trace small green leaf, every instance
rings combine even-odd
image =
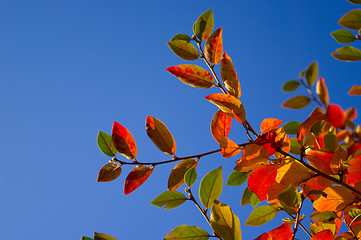
[[[245,224],[245,225],[252,226],[259,226],[264,224],[268,222],[274,218],[277,214],[278,210],[275,207],[271,206],[260,206],[252,211],[247,220]]]
[[[358,49],[351,46],[347,46],[334,50],[337,52],[333,52],[331,55],[335,58],[342,61],[360,61],[361,59],[361,50]]]
[[[314,84],[317,79],[318,73],[318,66],[317,62],[314,62],[307,68],[305,76],[307,84],[308,83],[311,87]]]
[[[300,95],[289,99],[282,104],[282,106],[287,108],[294,109],[301,109],[309,105],[309,104],[311,100],[308,96],[304,96]]]
[[[188,170],[187,171],[184,176],[184,180],[186,185],[189,187],[191,187],[195,182],[197,178],[197,173],[195,167],[193,167]]]
[[[350,218],[352,222],[356,222],[361,220],[361,209],[350,209],[348,213]]]
[[[191,40],[191,37],[186,34],[180,33],[182,34],[177,34],[170,40],[173,41],[178,40],[182,40],[188,42],[188,44]]]
[[[290,140],[291,142],[291,146],[290,153],[297,155],[300,155],[301,153],[300,147],[301,148],[298,142],[297,138],[292,138]]]
[[[177,227],[172,230],[165,236],[164,240],[174,240],[178,239],[187,240],[205,240],[209,239],[210,235],[204,230],[196,226],[182,225]]]
[[[89,237],[82,236],[81,240],[93,240],[93,238],[89,238]]]
[[[289,187],[282,192],[278,197],[277,199],[284,205],[290,208],[297,208],[301,202],[301,196],[299,192],[293,185],[289,185]]]
[[[248,187],[247,186],[244,190],[241,200],[241,206],[243,206],[251,203],[251,200],[252,196],[254,193],[250,191]]]
[[[251,204],[253,208],[257,207],[259,205],[260,201],[258,196],[256,195],[258,194],[253,193],[251,197]]]
[[[100,150],[106,155],[112,157],[116,155],[117,153],[117,151],[113,143],[112,138],[110,135],[101,131],[98,132],[97,140],[97,144]]]
[[[338,23],[342,26],[353,30],[359,30],[361,27],[361,9],[354,9],[347,13],[340,19]]]
[[[354,35],[351,31],[344,29],[339,29],[341,30],[337,30],[331,33],[331,36],[338,42],[342,44],[345,44],[354,42],[356,39]]]
[[[186,42],[188,41],[180,40],[176,40],[167,43],[168,45],[175,54],[179,57],[185,60],[197,60],[199,57],[199,53],[197,49],[190,43]]]
[[[246,173],[237,171],[233,171],[229,176],[227,180],[226,186],[239,186],[241,185],[247,180],[248,176],[247,177]]]
[[[177,207],[184,203],[187,199],[188,198],[181,193],[177,191],[166,191],[157,196],[150,204],[151,204],[158,207],[163,207],[164,205],[164,209],[172,209]]]
[[[338,218],[338,217],[335,212],[331,211],[325,211],[323,212],[317,212],[316,214],[312,214],[311,218],[310,219],[316,220],[320,222],[323,222],[332,221],[337,218]]]
[[[214,200],[217,200],[221,194],[223,186],[222,166],[221,166],[206,174],[205,176],[202,180],[200,184],[199,193],[200,200],[203,205],[207,208],[208,208],[212,207]]]
[[[361,4],[361,0],[346,0],[354,4]]]
[[[112,181],[118,178],[120,175],[122,171],[121,167],[116,163],[108,163],[102,167],[98,173],[97,182],[107,182]]]
[[[327,132],[329,133],[326,133],[324,137],[324,141],[325,149],[333,151],[337,149],[338,145],[338,140],[336,134],[331,132]]]
[[[292,121],[287,123],[283,126],[284,131],[285,129],[286,134],[292,135],[296,135],[299,127],[301,124],[300,122],[296,121]]]
[[[117,240],[117,239],[107,234],[94,232],[94,240]]]
[[[200,15],[196,22],[194,23],[193,27],[193,31],[198,38],[203,41],[204,40],[206,40],[211,34],[213,30],[214,22],[214,18],[213,14],[212,9],[209,9],[209,10]]]
[[[295,90],[299,87],[300,83],[298,81],[294,80],[291,80],[287,82],[283,85],[282,90],[286,92],[291,92]]]
[[[305,70],[304,70],[300,72],[300,78],[303,78],[306,72]]]

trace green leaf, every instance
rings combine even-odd
[[[112,181],[118,178],[120,175],[122,171],[121,167],[116,163],[108,163],[102,167],[98,173],[97,182],[107,182]]]
[[[331,36],[338,42],[342,44],[345,44],[354,42],[356,39],[354,35],[351,31],[344,29],[339,29],[341,30],[337,30],[331,33]]]
[[[184,176],[184,180],[186,185],[189,187],[191,187],[195,182],[197,178],[197,173],[195,167],[193,167],[188,170],[187,171]]]
[[[247,186],[244,190],[241,200],[241,206],[243,206],[251,203],[251,199],[253,194],[255,194],[252,191],[251,192]]]
[[[361,4],[361,0],[346,0],[354,4]]]
[[[261,206],[253,210],[246,221],[245,225],[252,226],[259,226],[264,224],[270,221],[276,216],[278,211],[275,207],[271,206]]]
[[[182,34],[177,34],[170,40],[173,41],[178,40],[182,40],[188,42],[188,44],[191,40],[191,37],[186,34],[180,33]]]
[[[117,240],[117,239],[107,234],[94,232],[94,240]]]
[[[331,132],[327,132],[329,133],[326,133],[324,137],[324,141],[325,149],[333,151],[337,149],[338,145],[338,140],[336,134]]]
[[[286,92],[291,92],[295,90],[299,87],[300,84],[299,81],[293,80],[291,80],[287,82],[283,85],[282,90]]]
[[[291,121],[287,123],[283,126],[284,131],[285,129],[286,134],[292,135],[296,135],[299,127],[301,124],[300,122],[296,121]]]
[[[253,208],[257,207],[259,205],[260,201],[258,196],[256,195],[258,194],[252,193],[251,200],[251,204]]]
[[[347,46],[334,50],[337,52],[333,52],[331,55],[335,58],[342,61],[360,61],[361,59],[361,50],[358,49],[351,46]]]
[[[172,209],[177,207],[184,203],[187,199],[188,198],[181,193],[177,191],[166,191],[157,196],[150,204],[151,204],[158,207],[163,207],[164,205],[164,209]]]
[[[311,100],[308,96],[304,96],[300,95],[289,99],[282,104],[282,106],[287,108],[294,109],[301,109],[309,105],[309,104]]]
[[[110,135],[101,131],[99,131],[97,137],[97,144],[100,150],[106,155],[112,157],[116,155],[117,153],[117,151],[113,143],[112,138]]]
[[[224,240],[240,240],[242,239],[241,235],[240,222],[238,217],[234,214],[229,206],[220,202],[216,200],[215,199],[212,209],[211,208],[210,220],[212,228],[218,236]]]
[[[342,26],[353,30],[359,30],[361,27],[361,9],[354,9],[347,13],[340,19],[338,23]]]
[[[180,40],[176,40],[167,43],[168,45],[175,54],[179,57],[185,60],[197,60],[199,57],[199,53],[197,49],[190,43],[186,42],[188,41]]]
[[[229,176],[227,180],[226,186],[239,186],[241,185],[247,180],[248,176],[247,177],[246,173],[237,171],[233,171]]]
[[[292,138],[290,140],[291,142],[291,146],[290,153],[297,155],[300,155],[301,153],[300,147],[301,148],[298,142],[297,138]]]
[[[186,172],[193,167],[196,167],[198,163],[196,160],[189,158],[188,159],[184,159],[178,163],[176,165],[172,170],[169,177],[168,182],[168,190],[175,190],[182,185],[184,181],[184,177]]]
[[[301,196],[299,192],[293,185],[289,185],[289,187],[282,192],[277,198],[282,204],[290,208],[297,208],[301,202]]]
[[[172,230],[165,236],[164,240],[180,239],[185,240],[205,240],[209,239],[210,235],[204,230],[196,226],[182,225],[177,227]]]
[[[93,240],[93,238],[89,238],[89,237],[82,236],[81,240]]]
[[[193,27],[193,31],[198,38],[203,41],[204,40],[206,40],[211,34],[213,30],[214,22],[214,18],[213,14],[212,9],[209,9],[209,10],[200,15],[196,22],[194,23]]]
[[[307,68],[305,76],[307,84],[308,83],[311,87],[314,84],[317,78],[318,74],[318,66],[317,62],[314,62]]]
[[[309,219],[313,220],[312,219],[317,221],[322,222],[332,221],[337,218],[338,218],[338,217],[335,212],[331,211],[326,211],[322,212],[316,212],[316,214],[312,214],[311,218]]]
[[[361,209],[350,209],[348,213],[350,218],[352,222],[356,222],[361,220]]]
[[[214,200],[217,200],[222,192],[223,184],[222,166],[221,166],[206,174],[205,176],[202,180],[200,184],[199,193],[200,200],[203,205],[207,208],[208,208],[212,207]]]

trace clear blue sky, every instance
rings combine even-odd
[[[123,184],[130,167],[123,167],[121,178],[109,183],[96,183],[97,172],[109,159],[98,150],[95,139],[99,130],[110,133],[113,121],[117,121],[129,129],[138,143],[138,161],[156,161],[170,159],[154,146],[145,133],[145,120],[147,115],[158,118],[168,126],[177,142],[177,156],[185,156],[215,149],[219,146],[211,137],[209,126],[216,107],[205,100],[204,96],[219,91],[195,89],[185,85],[165,70],[169,66],[186,63],[171,52],[166,43],[177,33],[192,34],[192,25],[201,13],[213,7],[216,28],[223,26],[224,49],[233,60],[241,82],[242,94],[241,100],[245,106],[248,119],[257,129],[263,118],[273,117],[286,121],[306,119],[315,104],[300,111],[281,109],[281,103],[295,94],[281,93],[281,86],[288,80],[297,78],[300,72],[316,59],[319,63],[320,75],[324,77],[329,90],[331,103],[338,103],[345,109],[354,106],[361,112],[360,97],[346,95],[352,85],[360,83],[360,63],[346,63],[335,60],[329,54],[340,45],[332,39],[329,33],[340,28],[337,23],[338,19],[355,6],[345,1],[300,1],[296,0],[264,1],[241,0],[224,3],[220,1],[131,1],[111,0],[39,1],[1,0],[0,5],[0,186],[2,194],[0,200],[0,233],[2,239],[21,240],[26,239],[79,240],[82,235],[91,236],[94,231],[107,233],[119,239],[163,239],[167,232],[181,224],[194,225],[210,230],[197,208],[189,202],[174,210],[163,210],[149,204],[157,195],[166,190],[168,176],[173,165],[159,166],[144,185],[128,196],[123,195]],[[280,225],[283,215],[272,223],[257,228],[243,226],[252,207],[239,207],[243,187],[225,187],[220,200],[230,205],[240,219],[244,239],[253,239],[264,231]],[[219,153],[200,161],[198,171],[199,177],[222,164],[225,182],[237,159],[223,159]],[[247,139],[240,126],[233,124],[231,138],[238,143]]]

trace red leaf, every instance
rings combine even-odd
[[[262,121],[260,129],[262,133],[266,132],[266,131],[268,132],[279,127],[283,122],[283,121],[273,118],[267,118]]]
[[[136,189],[146,181],[149,177],[153,171],[154,169],[150,167],[147,167],[143,165],[136,165],[138,166],[134,167],[128,175],[125,181],[124,189],[124,193],[127,195]]]
[[[259,197],[259,200],[262,201],[267,199],[267,194],[268,190],[271,185],[275,180],[277,174],[277,170],[279,166],[278,164],[271,164],[273,165],[268,165],[260,167],[254,170],[251,174],[248,180],[248,188]]]
[[[351,165],[348,169],[347,167],[347,174],[345,174],[346,178],[346,183],[347,183],[353,186],[355,184],[361,181],[361,156],[351,159],[348,163]]]
[[[266,132],[256,139],[254,143],[258,145],[262,146],[268,149],[269,155],[270,156],[273,154],[282,147],[285,140],[287,140],[286,137],[284,130],[281,128],[277,129],[274,129],[269,132]]]
[[[112,140],[114,145],[118,152],[124,156],[129,159],[135,159],[137,154],[137,149],[135,141],[133,137],[129,131],[123,126],[117,122],[115,120],[113,124],[112,135]]]
[[[310,131],[311,127],[316,123],[321,120],[327,119],[327,115],[324,114],[319,112],[313,112],[310,117],[299,126],[297,133],[297,139],[300,145],[303,145],[302,141],[306,134],[306,131]]]
[[[264,233],[256,239],[254,240],[288,240],[292,239],[293,232],[291,226],[287,223],[285,223],[267,233]]]
[[[326,114],[328,114],[328,118],[327,119],[330,124],[337,128],[343,128],[345,123],[346,118],[343,109],[339,106],[334,104],[330,104],[328,107]]]
[[[214,83],[213,75],[206,70],[196,65],[188,64],[182,64],[184,65],[180,65],[169,67],[166,70],[170,72],[184,83],[191,86],[198,88],[202,88],[206,89],[212,87]]]
[[[308,149],[305,152],[305,156],[303,156],[307,159],[311,166],[315,167],[316,168],[324,173],[333,175],[334,173],[330,165],[333,158],[334,153],[332,152],[328,152],[320,150],[316,150]]]
[[[212,135],[217,142],[220,143],[223,137],[227,137],[230,131],[232,122],[232,118],[226,115],[223,111],[219,110],[218,110],[213,117],[211,123],[211,131]]]
[[[327,187],[332,185],[332,181],[331,183],[330,180],[324,179],[323,177],[317,176],[319,177],[312,178],[306,181],[303,187],[303,191],[305,194],[307,196],[311,198],[313,200],[315,199],[314,195],[312,195],[308,196],[308,194],[310,191],[317,190],[321,190]]]
[[[311,239],[312,240],[331,240],[335,239],[333,237],[333,233],[328,229],[321,231],[314,235]]]

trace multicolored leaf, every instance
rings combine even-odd
[[[217,106],[227,115],[233,118],[234,118],[241,123],[244,123],[246,120],[246,113],[243,104],[236,98],[235,97],[228,94],[216,93],[204,97],[206,98],[206,99]]]
[[[323,78],[321,76],[317,82],[316,87],[316,92],[319,97],[320,100],[323,104],[328,105],[329,101],[329,97],[327,88]]]
[[[325,189],[320,197],[314,201],[313,206],[316,210],[320,212],[327,211],[343,211],[348,205],[354,201],[355,201],[355,198],[351,191],[342,186],[330,186]]]
[[[196,160],[189,158],[181,161],[174,167],[170,174],[168,181],[168,190],[175,190],[178,188],[183,184],[184,180],[184,176],[187,171],[193,167],[196,168],[198,164],[198,163]]]
[[[172,41],[167,43],[167,44],[175,54],[179,57],[184,60],[188,60],[192,61],[193,60],[197,60],[199,57],[199,53],[195,46],[188,42],[189,41],[181,40],[176,40]]]
[[[184,65],[180,65],[169,67],[166,70],[170,72],[184,83],[193,87],[207,89],[212,87],[214,83],[213,75],[206,70],[196,65],[188,64],[182,64]]]
[[[241,97],[241,89],[239,79],[231,59],[227,54],[225,51],[221,59],[221,77],[226,89],[229,93],[231,95],[237,98]]]
[[[205,44],[204,51],[205,56],[207,60],[211,63],[216,65],[219,64],[223,51],[222,29],[222,27],[214,31],[214,32],[207,40]]]
[[[361,95],[361,86],[354,85],[350,90],[349,89],[348,95]]]
[[[170,155],[174,155],[176,150],[176,144],[172,135],[164,123],[154,117],[148,116],[146,120],[146,130],[147,134],[149,137],[158,148],[163,152]]]
[[[338,42],[342,44],[345,44],[354,42],[356,39],[353,33],[350,31],[346,29],[340,29],[331,33],[331,36]]]
[[[272,206],[259,206],[251,212],[251,213],[247,219],[245,225],[252,226],[259,226],[264,224],[270,221],[276,216],[278,212],[277,208],[276,208]]]
[[[361,59],[361,50],[358,49],[351,46],[347,46],[334,50],[337,52],[333,52],[331,55],[335,58],[342,61],[360,61]]]
[[[287,81],[282,87],[282,90],[286,92],[291,92],[296,90],[300,86],[300,82],[295,80],[289,80],[291,81]]]
[[[281,165],[277,170],[277,174],[276,179],[275,177],[276,182],[281,183],[288,186],[290,184],[297,186],[302,182],[312,177],[314,174],[312,171],[302,165],[300,162],[296,161],[290,161],[286,163]]]
[[[153,171],[154,170],[153,168],[142,165],[136,165],[138,166],[134,167],[128,175],[125,181],[124,189],[124,193],[127,195],[134,191],[136,189],[144,183],[149,177]]]
[[[282,104],[282,107],[293,109],[301,109],[309,105],[309,104],[311,100],[308,96],[304,96],[300,95],[289,99]]]
[[[196,226],[182,225],[177,227],[172,230],[165,236],[164,240],[176,240],[180,239],[185,240],[208,240],[210,236],[206,231]]]
[[[242,172],[246,172],[257,168],[263,165],[265,165],[269,164],[268,159],[269,161],[269,154],[267,149],[259,145],[255,144],[249,144],[251,145],[247,145],[243,151],[242,156],[240,160],[236,161],[237,164],[234,170]]]
[[[257,195],[260,201],[266,200],[267,198],[267,193],[270,186],[275,181],[277,174],[277,170],[279,166],[278,164],[271,164],[273,165],[268,165],[260,167],[254,170],[251,174],[248,179],[248,188]]]
[[[318,64],[317,62],[313,62],[307,69],[306,71],[305,78],[307,83],[311,86],[314,84],[317,78],[318,74]]]
[[[112,181],[118,178],[120,175],[122,171],[121,167],[116,163],[108,163],[101,168],[98,174],[97,181],[98,182],[105,182]]]
[[[220,143],[221,153],[224,158],[228,158],[236,155],[242,150],[237,144],[230,139],[226,137],[223,137]]]
[[[184,203],[187,199],[188,198],[181,193],[177,191],[166,191],[157,196],[150,204],[151,204],[158,207],[162,207],[165,209],[172,209],[177,207]]]
[[[344,15],[338,22],[340,25],[346,28],[354,30],[359,30],[361,27],[361,9],[354,9]]]
[[[196,36],[202,41],[207,39],[211,34],[213,30],[214,22],[214,18],[213,14],[212,9],[207,10],[207,11],[200,15],[196,22],[194,23],[193,27],[193,31]]]
[[[135,159],[137,155],[137,147],[134,139],[132,135],[125,127],[118,123],[118,122],[114,121],[112,131],[112,140],[114,145],[118,152],[124,156],[129,159]]]
[[[117,150],[114,145],[112,139],[112,137],[108,134],[101,131],[98,132],[97,140],[97,144],[99,148],[104,154],[108,156],[113,157],[117,154]]]
[[[223,111],[219,110],[218,110],[213,117],[211,123],[211,133],[214,139],[219,143],[220,143],[223,137],[227,137],[230,131],[232,123],[232,118],[224,113]]]
[[[223,185],[223,183],[222,166],[220,166],[205,175],[200,184],[199,193],[200,200],[203,205],[207,208],[209,208],[213,206],[213,202],[218,199],[222,191]]]

